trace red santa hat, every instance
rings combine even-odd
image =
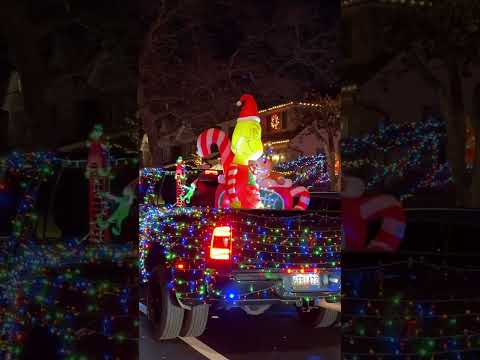
[[[239,116],[237,121],[254,121],[260,123],[260,118],[259,116],[256,102],[253,96],[249,94],[244,94],[236,104],[238,106],[242,106]]]

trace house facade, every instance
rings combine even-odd
[[[404,63],[405,54],[401,53],[392,58],[385,57],[383,49],[387,46],[388,39],[384,35],[383,28],[388,25],[394,15],[406,8],[419,7],[427,11],[433,5],[431,1],[413,1],[401,2],[393,0],[344,0],[342,4],[343,39],[342,44],[345,56],[345,78],[349,81],[342,90],[342,122],[344,129],[343,137],[358,137],[376,128],[384,121],[398,123],[422,121],[432,116],[440,118],[442,114],[440,100],[435,90],[426,81],[420,72]],[[473,150],[476,142],[471,124],[475,103],[475,89],[480,83],[480,66],[471,66],[468,72],[462,73],[462,89],[466,114],[467,134],[467,165],[472,162],[474,157]],[[431,73],[445,85],[449,82],[448,74],[444,64],[434,60],[427,64]]]
[[[343,0],[342,5],[342,45],[344,57],[344,77],[347,82],[342,90],[342,117],[344,128],[344,137],[353,136],[359,136],[377,127],[379,122],[384,120],[406,122],[419,121],[426,112],[435,113],[438,108],[437,100],[433,92],[417,74],[402,65],[402,54],[392,59],[384,50],[388,45],[388,39],[383,31],[402,10],[414,7],[418,7],[427,10],[433,3],[429,1],[361,0]]]
[[[301,114],[303,109],[318,109],[323,105],[319,104],[300,102],[290,102],[277,105],[259,111],[262,129],[262,137],[265,148],[269,153],[274,163],[289,161],[303,155],[312,155],[322,151],[318,138],[312,127]],[[173,164],[179,156],[188,159],[192,159],[197,150],[197,137],[205,129],[194,129],[188,121],[184,121],[181,127],[170,131],[160,137],[159,142],[162,151],[161,160],[162,165]],[[221,128],[231,139],[236,123],[236,119],[232,119],[217,124],[216,127]],[[142,151],[148,151],[147,147],[143,146]],[[144,139],[144,144],[149,140]],[[167,129],[161,129],[163,133]]]
[[[108,94],[99,95],[95,93],[91,94],[86,91],[79,82],[69,80],[55,88],[49,89],[45,93],[46,111],[50,116],[49,122],[55,129],[51,147],[64,147],[86,139],[93,126],[97,123],[102,123],[107,134],[115,134],[124,126],[126,118],[136,106],[136,100],[127,94],[121,95],[117,98]],[[14,150],[30,147],[35,144],[35,138],[36,134],[32,133],[32,125],[25,108],[25,101],[20,73],[12,69],[8,76],[8,81],[0,84],[0,144],[0,154],[7,154]]]

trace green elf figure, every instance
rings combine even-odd
[[[131,207],[135,198],[134,191],[131,186],[128,186],[123,189],[122,196],[118,197],[112,195],[108,193],[102,193],[101,195],[102,197],[113,201],[119,204],[113,213],[106,222],[102,219],[97,220],[99,226],[102,231],[106,230],[112,224],[112,233],[116,236],[120,235],[123,221],[128,217]]]
[[[194,180],[189,186],[184,185],[183,188],[186,192],[185,194],[181,196],[181,200],[182,202],[184,201],[188,204],[190,204],[191,198],[195,192],[196,190],[196,181],[198,180]]]

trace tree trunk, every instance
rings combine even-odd
[[[336,131],[335,129],[329,129],[328,134],[329,139],[328,140],[328,151],[326,151],[328,168],[330,180],[330,190],[334,192],[340,192],[340,187],[341,183],[340,178],[340,170],[337,176],[336,165],[337,161],[340,161],[339,141],[340,137],[335,135]]]
[[[465,153],[466,133],[465,135],[466,127],[465,123],[466,119],[465,108],[463,98],[462,80],[457,62],[451,62],[448,64],[449,86],[449,96],[442,93],[441,100],[446,111],[443,112],[446,114],[447,130],[447,157],[452,170],[452,174],[455,186],[456,196],[456,205],[460,207],[464,207],[469,199],[466,171]]]
[[[151,62],[150,58],[153,50],[153,34],[156,30],[156,23],[150,29],[145,38],[138,63],[139,71],[137,93],[137,103],[139,111],[139,116],[143,125],[143,128],[147,135],[151,159],[151,166],[156,167],[160,166],[162,158],[161,150],[159,144],[159,134],[156,122],[156,115],[152,112],[150,104],[148,103],[149,99],[146,95],[148,81],[150,80]]]
[[[474,131],[475,141],[475,158],[473,168],[473,173],[471,187],[471,192],[472,196],[471,201],[471,206],[475,208],[480,208],[480,84],[478,84],[475,89],[473,97],[473,110],[471,120],[472,118],[472,126]]]
[[[330,191],[334,191],[333,192],[337,191],[338,185],[337,187],[338,180],[337,182],[337,177],[335,173],[335,152],[330,148],[327,153],[326,155],[327,161],[327,165],[330,181]]]
[[[337,148],[337,150],[335,153],[335,162],[336,160],[335,166],[338,162],[338,175],[336,175],[336,183],[334,191],[338,192],[342,192],[341,185],[342,170],[341,165],[341,153]]]
[[[139,82],[137,97],[138,105],[140,110],[139,113],[144,129],[147,134],[148,138],[148,145],[150,150],[151,160],[151,166],[156,167],[160,166],[161,160],[161,149],[159,145],[159,135],[157,125],[155,120],[156,116],[151,112],[148,104],[146,104],[146,100],[144,94],[144,90],[141,79],[140,77]]]
[[[24,130],[26,139],[25,143],[30,144],[26,150],[51,148],[53,144],[54,138],[52,130],[51,115],[49,108],[46,102],[46,90],[48,87],[48,77],[46,59],[43,55],[44,51],[41,47],[41,36],[35,24],[31,23],[27,10],[21,2],[10,2],[8,5],[9,9],[0,18],[0,30],[7,42],[9,47],[14,55],[15,65],[20,76],[22,85],[22,90],[25,106],[25,111],[28,121],[28,128]]]
[[[48,87],[45,68],[41,64],[39,50],[33,48],[35,44],[22,45],[23,50],[17,49],[17,64],[22,84],[22,89],[29,128],[25,129],[26,143],[34,145],[30,149],[50,149],[57,145],[53,136],[52,127],[52,114],[46,100],[46,91]]]
[[[330,183],[330,191],[339,192],[341,187],[340,174],[336,176],[335,165],[337,160],[340,161],[340,151],[339,147],[340,135],[340,130],[335,127],[331,127],[327,126],[320,127],[318,123],[317,124],[318,119],[312,123],[313,128],[319,139],[323,147],[327,163],[327,170],[329,175]]]

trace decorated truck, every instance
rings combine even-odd
[[[255,100],[251,94],[243,94],[236,104],[242,107],[231,138],[220,128],[209,128],[199,134],[197,141],[197,153],[203,162],[200,167],[188,170],[183,159],[178,157],[174,171],[144,169],[141,183],[146,193],[140,213],[140,266],[145,287],[147,314],[153,325],[155,338],[168,339],[180,336],[199,336],[204,332],[210,311],[239,307],[251,315],[259,315],[274,304],[288,304],[297,307],[300,319],[311,326],[326,327],[336,323],[340,309],[340,260],[342,241],[338,200],[327,200],[281,176],[274,176],[272,161],[263,147],[261,121]],[[218,159],[220,171],[203,167],[212,158]],[[156,188],[158,182],[162,188],[169,185],[166,179],[174,177],[174,186],[167,192]],[[164,198],[173,193],[175,197],[170,206]]]
[[[141,276],[145,294],[144,302],[157,339],[168,339],[180,336],[199,336],[204,332],[210,313],[239,307],[250,315],[260,315],[274,304],[287,304],[297,308],[299,320],[312,327],[332,327],[339,319],[341,282],[341,248],[340,203],[338,195],[312,192],[308,210],[245,209],[218,208],[204,205],[208,201],[203,194],[211,193],[213,172],[198,177],[198,191],[188,207],[160,206],[153,201],[145,202],[140,211],[140,260]],[[162,184],[168,188],[168,174]]]

